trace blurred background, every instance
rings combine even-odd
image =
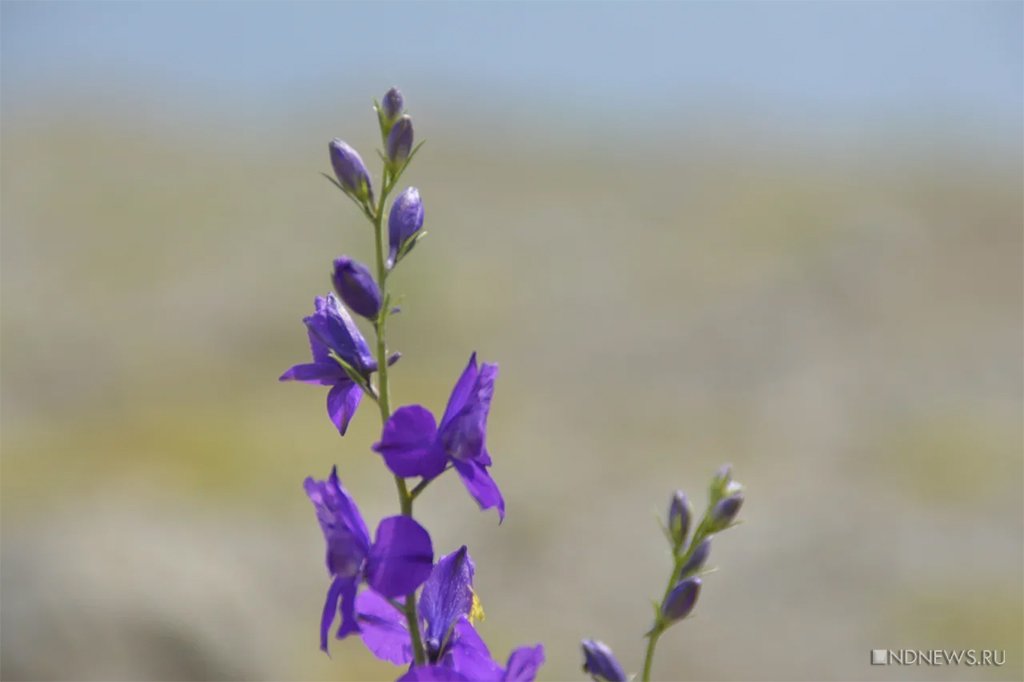
[[[398,85],[425,146],[404,179],[422,190],[430,235],[392,280],[405,302],[390,329],[403,358],[391,375],[397,401],[441,409],[471,350],[502,366],[488,437],[509,518],[480,513],[453,476],[432,485],[416,506],[440,553],[469,544],[487,617],[480,629],[499,660],[518,644],[546,643],[545,680],[581,680],[579,639],[601,638],[637,673],[651,608],[670,567],[658,524],[676,487],[702,505],[711,472],[728,461],[749,491],[742,526],[717,538],[697,616],[663,637],[654,671],[661,680],[1021,679],[1022,673],[1022,117],[1022,6],[1019,2],[821,3],[2,3],[2,530],[0,675],[6,680],[371,680],[397,675],[351,639],[318,652],[318,617],[327,585],[322,538],[300,482],[337,466],[371,526],[396,510],[393,483],[370,446],[380,425],[366,404],[342,440],[326,418],[323,389],[276,382],[280,372],[309,354],[301,319],[328,288],[330,260],[343,252],[370,261],[373,241],[359,214],[319,173],[330,170],[326,142],[339,135],[375,161],[376,128],[370,101]],[[869,667],[869,649],[1005,649],[1003,668]]]

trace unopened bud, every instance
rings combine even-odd
[[[396,166],[406,162],[411,152],[414,138],[412,120],[408,115],[404,115],[392,125],[386,141],[386,155],[389,161]]]
[[[680,573],[681,577],[687,577],[699,571],[705,564],[709,556],[711,548],[711,542],[710,538],[705,538],[698,546],[684,565]]]
[[[699,577],[692,577],[683,580],[676,585],[669,594],[662,607],[662,616],[666,623],[670,624],[689,616],[696,604],[702,582]]]
[[[336,138],[331,141],[329,146],[331,162],[338,181],[345,192],[362,202],[368,199],[372,201],[373,195],[369,174],[363,161],[357,151],[342,140]]]
[[[685,493],[676,490],[672,498],[668,514],[668,529],[674,550],[678,550],[686,541],[692,515],[692,508]]]
[[[343,255],[334,261],[334,266],[332,274],[332,281],[339,296],[352,311],[362,316],[372,320],[376,319],[382,304],[380,289],[369,270],[363,265]]]
[[[724,498],[717,502],[713,508],[709,516],[710,532],[717,532],[723,530],[733,523],[743,503],[744,499],[742,495],[737,493]]]
[[[584,657],[583,671],[589,674],[593,680],[600,682],[626,682],[626,675],[609,647],[602,642],[590,639],[581,641]]]

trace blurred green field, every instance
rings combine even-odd
[[[519,644],[546,643],[545,680],[581,679],[578,640],[592,636],[612,644],[629,670],[639,671],[650,600],[660,592],[668,562],[656,521],[677,486],[701,503],[710,473],[729,460],[749,491],[743,526],[718,538],[696,618],[663,637],[656,669],[667,679],[863,680],[869,648],[1005,648],[1005,668],[885,669],[886,679],[1021,679],[1022,669],[1022,178],[1019,149],[994,149],[948,133],[891,127],[830,142],[711,123],[666,140],[623,136],[612,130],[552,131],[523,118],[494,119],[487,130],[435,106],[413,112],[427,144],[406,177],[422,191],[430,234],[393,280],[404,299],[391,344],[404,355],[391,377],[399,405],[417,401],[439,410],[471,350],[502,366],[488,439],[508,506],[507,521],[479,512],[454,479],[431,486],[417,508],[441,552],[469,544],[487,617],[481,629],[499,659]],[[300,319],[328,286],[330,259],[344,252],[368,261],[371,237],[351,204],[317,173],[328,170],[326,141],[340,134],[373,158],[373,119],[362,102],[296,105],[283,121],[210,122],[57,101],[2,121],[2,678],[7,679],[372,679],[392,673],[353,642],[335,643],[330,660],[317,651],[317,623],[326,583],[320,535],[300,481],[335,464],[371,522],[394,511],[393,485],[370,446],[380,425],[365,404],[342,441],[326,419],[323,390],[275,381],[308,352]]]

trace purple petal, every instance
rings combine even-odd
[[[342,621],[336,634],[336,639],[343,639],[350,634],[359,632],[359,626],[355,617],[355,603],[358,586],[358,579],[354,577],[346,580],[342,580],[342,584],[340,606],[340,610]]]
[[[340,434],[344,436],[350,421],[359,406],[363,393],[362,388],[346,378],[332,387],[327,396],[327,410],[330,418],[337,428]]]
[[[331,574],[349,578],[356,575],[369,549],[369,535],[368,530],[356,504],[342,486],[337,476],[337,470],[334,466],[327,481],[318,481],[309,476],[304,482],[304,487],[308,496],[314,505],[320,525],[327,543],[327,566]]]
[[[333,385],[341,378],[345,378],[344,372],[337,363],[332,360],[328,364],[319,362],[299,364],[293,366],[280,376],[279,381],[287,381],[291,380],[320,385]]]
[[[436,427],[433,415],[424,407],[416,405],[399,408],[388,420],[383,429],[381,441],[373,445],[373,449],[382,455],[389,469],[397,476],[406,477],[422,476],[426,478],[433,478],[442,472],[446,464],[446,458],[443,452],[434,446],[436,433]]]
[[[487,509],[493,507],[497,507],[499,514],[499,521],[503,521],[505,514],[505,504],[499,488],[490,476],[484,466],[477,460],[454,460],[454,465],[469,493],[478,503],[481,509]]]
[[[394,516],[383,519],[378,527],[374,544],[370,550],[366,569],[367,581],[372,588],[384,596],[394,598],[412,593],[430,576],[433,563],[433,552],[431,539],[427,531],[413,519],[403,516]]]
[[[331,363],[337,366],[337,364],[330,356],[330,350],[326,344],[311,330],[307,323],[307,335],[313,360],[318,363]]]
[[[476,381],[478,372],[475,352],[473,352],[465,369],[453,388],[449,401],[441,421],[442,427],[448,423],[454,416],[460,412],[471,392]]]
[[[316,313],[303,319],[311,334],[351,365],[363,371],[369,372],[376,369],[376,363],[361,333],[349,314],[339,302],[332,292],[325,297],[316,297]]]
[[[516,649],[510,654],[502,682],[534,682],[539,669],[545,661],[544,649],[543,645],[537,645],[533,647],[521,647]]]
[[[395,681],[397,682],[465,682],[471,679],[464,676],[449,667],[439,666],[413,666],[404,674]]]
[[[363,641],[367,647],[377,658],[388,661],[396,665],[410,664],[414,658],[412,645],[405,616],[393,606],[383,597],[371,590],[365,590],[359,594],[356,603],[357,616]]]
[[[486,645],[466,617],[462,617],[456,625],[452,644],[446,659],[450,661],[452,668],[459,673],[476,682],[501,682],[504,672],[499,664],[492,659]]]
[[[326,653],[328,652],[328,633],[338,611],[338,605],[346,580],[341,578],[336,578],[331,584],[328,591],[323,608],[320,632],[320,649]]]
[[[419,604],[420,617],[427,622],[426,639],[433,639],[439,644],[447,639],[450,629],[459,618],[470,613],[473,600],[472,583],[475,571],[475,567],[466,547],[462,545],[460,549],[440,559],[427,580],[422,591]]]
[[[486,435],[486,425],[498,370],[495,364],[483,363],[460,408],[456,411],[446,412],[445,418],[439,428],[439,440],[450,457],[456,460],[479,459],[484,451]]]

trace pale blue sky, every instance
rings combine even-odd
[[[94,91],[98,98],[125,91],[158,98],[170,93],[183,106],[262,107],[328,95],[331,89],[376,93],[384,85],[397,83],[460,98],[476,92],[493,106],[538,112],[560,106],[601,117],[642,110],[656,117],[680,108],[727,107],[796,123],[894,118],[904,122],[921,115],[1014,131],[1019,130],[1023,102],[1022,2],[522,2],[518,3],[196,2],[2,2],[2,66],[4,105],[16,107],[40,94],[64,89]]]

